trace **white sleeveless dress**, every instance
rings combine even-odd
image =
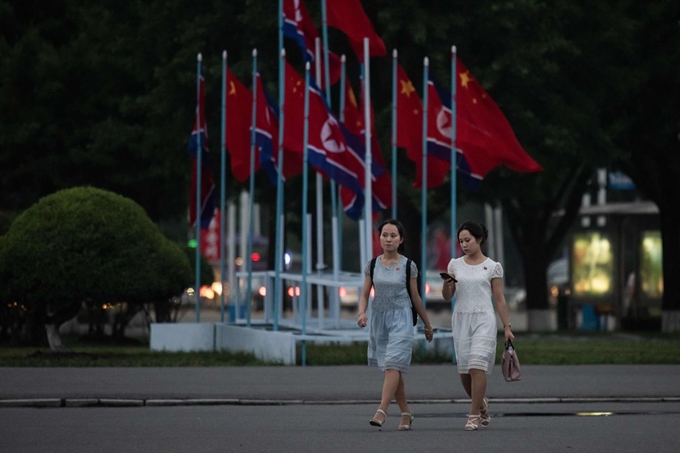
[[[446,271],[455,275],[458,282],[456,286],[456,301],[454,311],[452,315],[452,329],[458,372],[462,374],[468,374],[470,369],[479,369],[491,374],[495,360],[497,340],[497,327],[494,307],[492,300],[491,280],[495,278],[503,278],[503,270],[502,265],[488,258],[482,263],[475,265],[468,265],[462,257],[450,260]]]

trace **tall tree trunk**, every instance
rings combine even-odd
[[[75,317],[83,304],[79,303],[73,303],[67,306],[57,308],[49,305],[46,307],[45,328],[47,338],[51,351],[56,352],[63,352],[65,349],[59,331],[60,326],[65,322]]]
[[[549,331],[557,329],[557,314],[555,310],[550,309],[548,304],[547,271],[548,265],[566,236],[570,227],[578,216],[581,203],[581,198],[592,172],[592,168],[584,163],[580,163],[571,167],[565,167],[565,178],[549,200],[535,206],[523,203],[524,199],[530,200],[529,192],[536,189],[526,184],[521,187],[524,192],[518,192],[514,198],[505,200],[503,204],[510,230],[522,259],[524,269],[528,323],[528,331]],[[552,216],[557,207],[562,207],[562,216]]]
[[[525,283],[527,306],[528,325],[530,331],[551,331],[556,330],[557,326],[556,317],[556,312],[549,308],[547,293],[547,279],[548,255],[545,251],[534,249],[534,253],[521,255],[525,272]]]
[[[63,345],[61,337],[59,332],[60,324],[45,324],[45,328],[50,349],[53,352],[63,352],[66,350]]]
[[[680,256],[680,210],[676,199],[674,202],[669,200],[669,202],[663,204],[660,210],[660,214],[662,238],[662,248],[663,254],[662,258],[664,279],[663,280],[662,313],[662,332],[667,333],[676,332],[680,332],[680,279],[676,278],[680,271],[680,263],[677,261]]]

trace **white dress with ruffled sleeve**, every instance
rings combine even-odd
[[[470,369],[483,369],[487,374],[491,374],[495,359],[498,332],[494,307],[492,300],[491,280],[495,278],[503,278],[503,270],[502,265],[488,258],[482,263],[475,265],[468,265],[462,257],[450,260],[446,270],[456,276],[456,300],[452,320],[453,337],[458,370],[459,374],[468,374]]]

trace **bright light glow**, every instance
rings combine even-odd
[[[613,412],[577,412],[576,415],[579,416],[586,416],[590,417],[595,416],[608,416],[613,414]]]
[[[256,252],[253,252],[251,255],[251,260],[254,262],[259,262],[261,258],[260,254]]]
[[[425,293],[426,295],[429,294],[431,289],[429,283],[426,283],[425,286]]]
[[[213,282],[211,286],[211,287],[215,294],[220,295],[222,294],[222,284],[219,282]]]
[[[555,285],[554,285],[550,287],[550,292],[553,297],[557,297],[559,294],[559,290],[557,286]]]
[[[263,297],[266,296],[266,288],[265,286],[261,286],[258,291],[258,294]]]
[[[284,262],[286,266],[289,266],[291,264],[292,258],[290,254],[291,253],[286,252],[284,255]]]
[[[300,287],[294,287],[296,288],[290,287],[288,289],[288,295],[291,297],[296,296],[300,296]]]
[[[206,286],[202,286],[200,290],[200,296],[205,298],[212,299],[216,296],[214,292],[210,287]]]
[[[370,293],[369,292],[370,297],[375,297],[374,288],[371,288]]]
[[[186,289],[186,291],[187,295],[192,296],[193,296],[195,291],[194,292],[194,288],[190,287]]]
[[[346,297],[347,295],[347,289],[343,287],[340,287],[338,290],[339,297]]]

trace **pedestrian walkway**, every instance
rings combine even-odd
[[[285,367],[277,366],[245,367],[137,368],[1,368],[0,407],[43,406],[57,407],[72,406],[127,406],[225,404],[253,405],[274,404],[358,404],[378,402],[383,375],[375,368],[356,366]],[[508,403],[544,403],[606,401],[680,402],[680,365],[580,365],[576,366],[524,366],[522,381],[508,383],[503,380],[498,365],[490,376],[487,394],[492,401]],[[406,377],[408,400],[416,403],[443,403],[460,402],[467,399],[460,385],[455,364],[413,365]]]

